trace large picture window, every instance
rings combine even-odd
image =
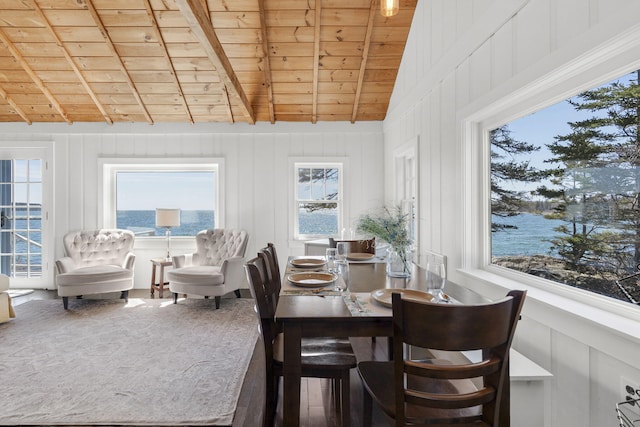
[[[640,262],[640,89],[637,71],[620,77],[535,113],[495,128],[490,132],[491,152],[491,263],[497,265],[635,304],[640,303],[640,289],[636,275]]]
[[[342,208],[342,197],[341,193],[342,183],[342,168],[340,164],[318,163],[295,163],[295,234],[297,238],[304,238],[337,236],[342,226],[341,212]]]
[[[180,208],[180,226],[172,228],[172,236],[194,236],[198,231],[222,226],[219,213],[220,163],[163,163],[132,163],[130,164],[104,164],[105,182],[105,225],[131,230],[138,236],[164,236],[165,230],[155,226],[155,208]]]

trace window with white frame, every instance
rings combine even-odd
[[[336,236],[342,225],[342,165],[338,163],[295,163],[294,169],[295,173],[295,227],[294,234],[296,238],[306,238]]]
[[[157,208],[180,208],[180,226],[172,228],[172,236],[194,236],[198,231],[222,226],[222,220],[219,207],[221,198],[220,188],[222,161],[208,159],[205,163],[197,160],[182,159],[169,163],[167,159],[162,159],[116,163],[122,159],[114,159],[112,164],[109,160],[103,160],[103,172],[104,204],[103,208],[104,222],[106,226],[131,230],[138,236],[164,236],[165,229],[156,227],[155,216]]]
[[[530,274],[496,259],[500,249],[495,234],[496,219],[494,205],[496,196],[492,173],[496,171],[495,142],[508,135],[500,135],[505,125],[515,124],[521,118],[559,103],[571,107],[567,100],[575,101],[582,93],[608,98],[607,89],[600,89],[619,81],[630,89],[623,98],[636,104],[638,99],[636,70],[640,69],[637,40],[625,36],[598,47],[597,54],[581,55],[563,68],[525,86],[511,88],[506,96],[466,115],[461,122],[463,199],[464,209],[462,267],[460,273],[510,288],[516,286],[528,286],[545,290],[537,296],[553,304],[563,302],[555,295],[633,319],[639,319],[637,307],[623,292],[616,297],[603,292],[591,292],[582,288],[580,279],[575,286],[558,276],[550,266],[539,274]],[[596,231],[590,226],[597,224],[581,214],[595,214],[598,221],[602,219],[599,215],[608,212],[612,219],[621,212],[604,200],[603,196],[631,200],[626,191],[628,182],[614,189],[609,184],[598,186],[599,190],[616,190],[596,193],[594,183],[604,177],[600,172],[610,173],[615,187],[618,178],[629,177],[629,173],[634,171],[635,154],[626,165],[605,162],[583,170],[571,170],[549,161],[546,166],[560,169],[557,176],[539,177],[539,185],[546,179],[548,190],[560,188],[549,180],[565,187],[564,197],[573,197],[564,201],[565,207],[570,208],[568,202],[577,202],[565,213],[576,214],[576,231],[582,231],[584,223],[587,234]],[[581,160],[571,158],[576,152],[561,144],[570,141],[566,138],[574,131],[573,125],[584,119],[550,114],[548,120],[563,119],[569,132],[556,132],[545,142],[558,145],[551,154],[559,160]],[[600,137],[589,129],[584,135],[583,142],[592,144],[615,128],[604,124],[598,114],[588,114],[596,128],[603,124]],[[617,286],[614,282],[637,272],[637,265],[630,264],[608,278],[610,290]],[[607,250],[607,234],[616,230],[612,223],[603,227],[599,222],[597,228],[602,231],[603,243],[592,255],[601,256],[600,248]],[[636,125],[629,123],[622,128],[627,138],[638,134]],[[591,266],[600,277],[606,264],[597,260]],[[617,253],[628,259],[635,258],[635,249]],[[583,192],[586,198],[576,197],[573,185],[568,186],[570,178],[576,183],[575,190]],[[560,231],[568,230],[572,233],[574,221],[570,220]],[[622,150],[629,154],[637,151],[638,144],[628,144],[632,151]],[[582,236],[569,237],[569,244],[578,243]],[[570,246],[565,246],[560,238],[560,248],[570,255]],[[638,275],[624,282],[636,286]],[[508,162],[511,155],[502,150],[503,161]],[[607,120],[614,119],[619,113],[612,111]],[[590,196],[595,203],[589,206],[585,203]],[[512,243],[521,239],[516,236],[511,236]],[[525,255],[535,255],[528,247]],[[635,216],[625,227],[637,221]],[[521,141],[521,135],[511,135]],[[544,122],[542,127],[547,127],[550,122]],[[595,107],[597,102],[587,102]],[[612,165],[614,170],[606,171]],[[590,168],[597,165],[599,170]],[[622,120],[624,115],[616,117]],[[615,150],[606,154],[614,154]]]
[[[640,289],[638,285],[640,258],[640,214],[638,210],[640,195],[640,98],[639,71],[634,71],[519,119],[510,121],[490,131],[491,153],[491,259],[492,264],[635,304],[640,304]]]

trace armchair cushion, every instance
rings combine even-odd
[[[79,268],[69,272],[69,273],[58,275],[58,285],[65,285],[69,286],[86,284],[88,281],[93,282],[110,282],[125,279],[133,279],[133,271],[114,265],[98,265],[96,266]]]
[[[219,285],[224,283],[224,275],[220,272],[220,267],[214,266],[192,266],[190,267],[179,268],[172,271],[171,279],[175,282],[188,283],[191,285]]]

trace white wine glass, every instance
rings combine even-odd
[[[335,290],[341,292],[347,291],[350,277],[349,264],[347,260],[336,259],[335,263],[335,273],[339,276],[336,280],[335,285]]]
[[[339,242],[336,244],[337,254],[337,259],[340,260],[346,260],[348,255],[349,243],[345,242]]]
[[[334,273],[335,271],[335,262],[337,258],[337,249],[335,248],[326,248],[326,253],[327,269],[329,273]]]
[[[446,264],[441,261],[432,260],[426,264],[426,282],[427,292],[433,296],[436,302],[444,302],[448,300],[444,295],[443,291],[446,281]]]

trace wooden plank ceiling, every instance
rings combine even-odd
[[[108,122],[191,122],[276,122],[359,121],[384,119],[413,16],[417,0],[400,0],[400,14],[389,18],[380,16],[378,0],[0,0],[0,122]]]

